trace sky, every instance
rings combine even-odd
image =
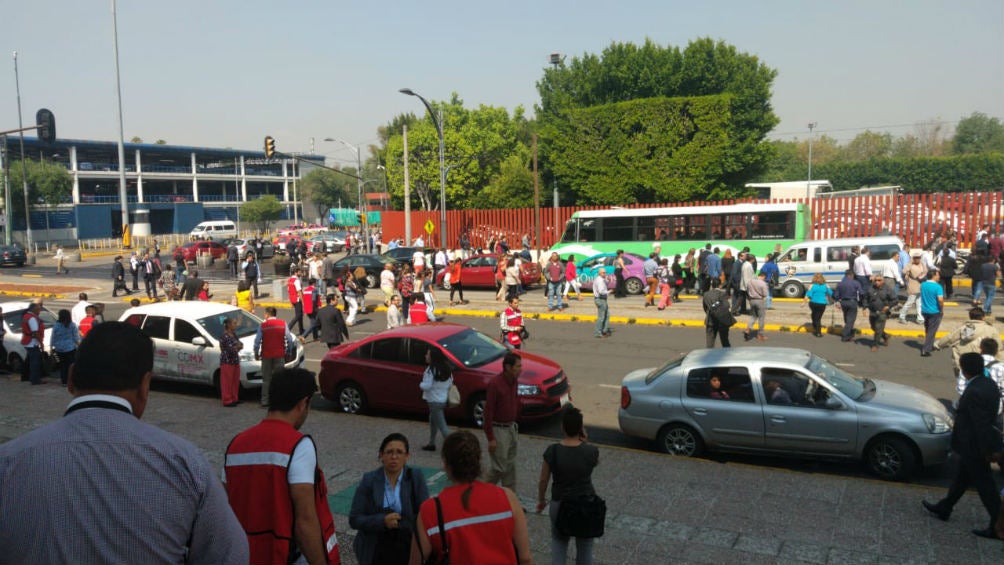
[[[761,0],[757,2],[724,0],[601,0],[418,1],[270,0],[117,0],[118,44],[125,140],[137,136],[150,143],[162,138],[171,144],[261,150],[264,135],[274,136],[279,152],[310,152],[325,155],[335,162],[354,163],[354,152],[329,137],[362,147],[377,142],[377,128],[402,112],[424,113],[420,100],[397,92],[407,86],[430,100],[446,100],[454,91],[468,106],[524,107],[530,116],[539,98],[535,89],[552,52],[570,57],[599,53],[613,42],[643,43],[648,37],[660,45],[682,46],[702,36],[724,41],[777,70],[771,105],[781,121],[770,137],[777,139],[807,139],[807,123],[816,122],[815,131],[843,142],[868,129],[900,135],[919,132],[917,124],[936,122],[948,128],[975,111],[1004,119],[1004,0]],[[30,124],[38,107],[54,111],[59,138],[115,141],[118,135],[111,0],[0,0],[0,130],[17,128],[17,104],[13,53],[16,49],[23,118]]]

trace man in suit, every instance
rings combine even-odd
[[[978,536],[1001,540],[993,530],[1000,511],[1001,501],[991,473],[990,462],[1001,460],[1001,435],[994,427],[1001,397],[997,384],[991,379],[984,376],[984,361],[980,353],[965,353],[959,357],[960,368],[967,382],[965,390],[959,402],[950,446],[957,456],[955,476],[944,499],[936,503],[922,501],[923,507],[943,521],[947,521],[955,505],[970,485],[975,486],[981,500],[989,515],[989,528],[971,530]]]
[[[328,294],[326,297],[326,305],[318,310],[316,322],[321,325],[320,340],[328,345],[329,349],[341,344],[343,340],[349,340],[349,335],[345,321],[341,312],[336,306],[336,298],[334,294]]]

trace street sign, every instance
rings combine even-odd
[[[424,224],[424,228],[427,234],[431,236],[435,229],[435,226],[431,219],[430,219]]]

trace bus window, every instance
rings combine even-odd
[[[562,236],[561,241],[565,243],[577,241],[576,236],[576,228],[578,221],[577,219],[570,219],[566,224],[565,230]]]
[[[635,239],[638,241],[651,241],[657,239],[656,221],[655,217],[648,216],[646,217],[637,217],[637,236]]]
[[[630,241],[634,240],[634,217],[623,217],[621,218],[611,217],[603,219],[601,241]]]
[[[596,232],[597,219],[579,219],[579,242],[592,242],[597,241]]]
[[[794,237],[794,212],[764,212],[751,215],[752,223],[752,239],[790,239]]]

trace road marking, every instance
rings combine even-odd
[[[621,387],[620,385],[600,384],[599,385],[595,385],[602,388],[620,389]]]
[[[845,367],[853,367],[856,365],[853,363],[841,363],[837,362],[839,363],[834,363],[835,365]]]

